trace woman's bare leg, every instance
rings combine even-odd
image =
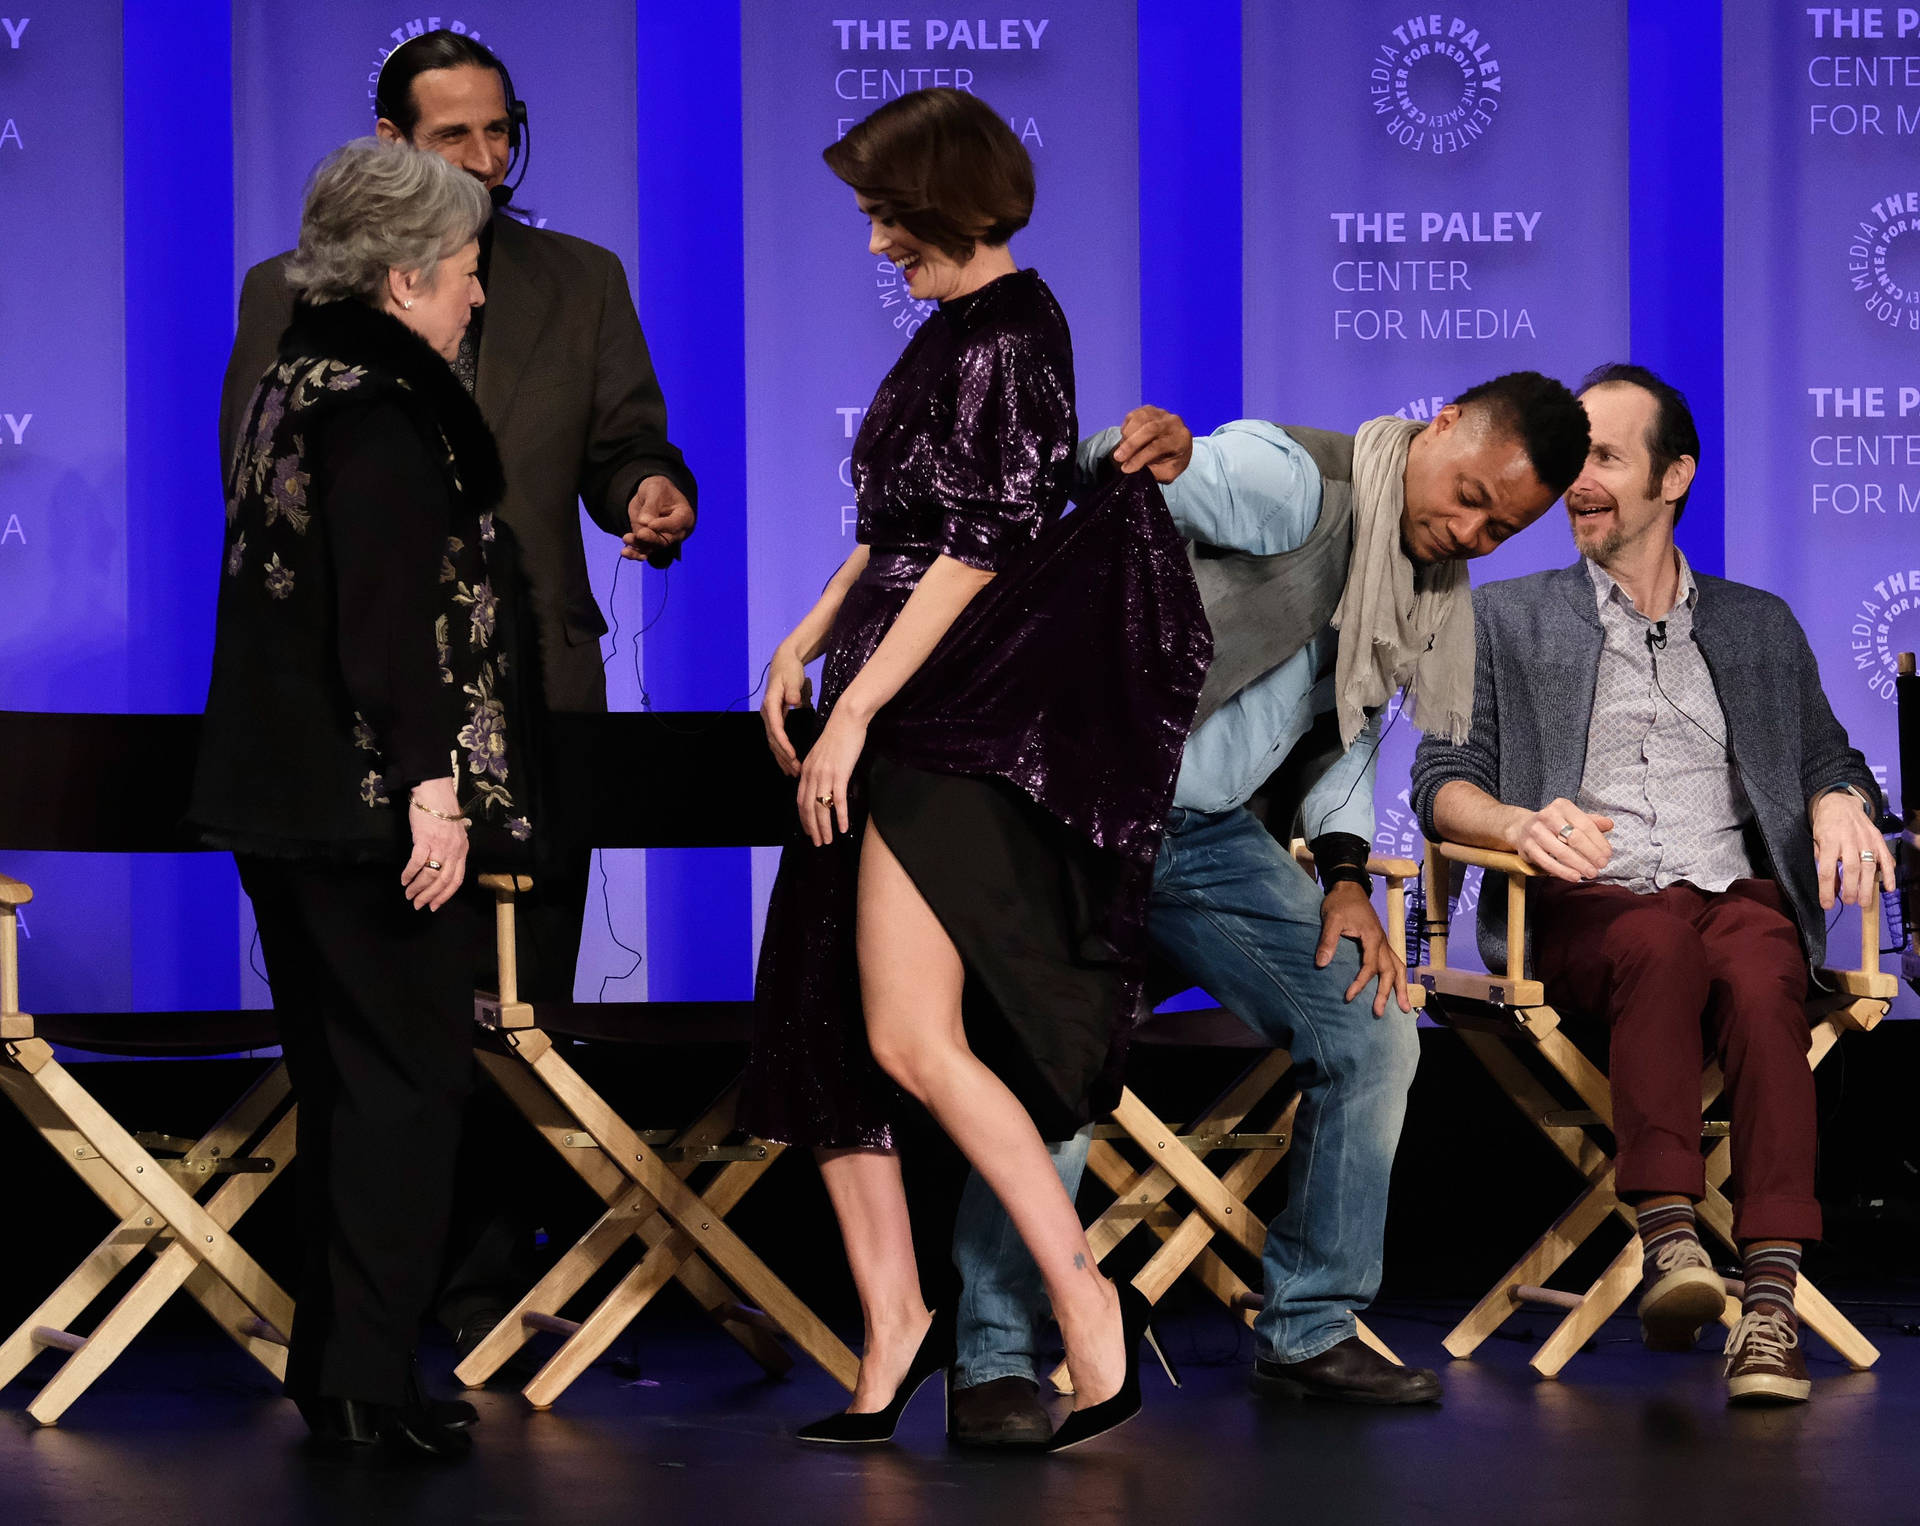
[[[1042,1273],[1068,1352],[1079,1408],[1116,1394],[1124,1379],[1125,1361],[1117,1291],[1098,1270],[1076,1212],[1030,1117],[1005,1084],[973,1055],[965,1039],[961,1008],[964,973],[959,955],[918,889],[870,823],[862,847],[857,924],[861,985],[870,1046],[881,1067],[924,1104],[999,1198]]]
[[[868,1149],[822,1149],[815,1153],[835,1212],[862,1307],[865,1331],[861,1367],[850,1410],[861,1413],[882,1410],[890,1403],[932,1321],[920,1288],[899,1158],[895,1151]]]

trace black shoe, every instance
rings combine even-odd
[[[948,1441],[960,1446],[1009,1449],[1044,1447],[1053,1435],[1052,1419],[1039,1401],[1036,1383],[1015,1375],[975,1385],[948,1388]]]
[[[448,1460],[468,1456],[472,1446],[470,1433],[438,1424],[417,1405],[380,1405],[358,1400],[322,1396],[297,1403],[312,1432],[315,1443],[328,1449],[358,1450],[376,1447],[419,1459]]]
[[[1324,1352],[1300,1362],[1284,1363],[1258,1357],[1248,1385],[1253,1392],[1266,1397],[1291,1399],[1310,1398],[1369,1405],[1403,1405],[1439,1403],[1441,1388],[1434,1371],[1397,1365],[1370,1348],[1357,1335],[1346,1338]]]
[[[434,1424],[448,1429],[465,1430],[472,1428],[478,1422],[478,1412],[470,1402],[457,1399],[439,1399],[428,1394],[422,1382],[416,1361],[409,1374],[408,1391],[408,1404],[420,1411]]]
[[[1152,1305],[1130,1282],[1119,1285],[1119,1294],[1126,1354],[1126,1373],[1120,1390],[1107,1400],[1072,1411],[1054,1432],[1047,1450],[1058,1452],[1083,1444],[1133,1418],[1140,1411],[1140,1348],[1143,1342],[1151,1348],[1173,1385],[1179,1386],[1179,1378],[1151,1330]]]
[[[890,1441],[909,1400],[924,1383],[951,1365],[955,1352],[954,1318],[951,1313],[935,1315],[907,1371],[886,1408],[879,1411],[854,1413],[847,1410],[801,1427],[795,1434],[802,1441],[835,1444],[875,1444]]]

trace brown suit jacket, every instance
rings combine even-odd
[[[507,481],[499,516],[514,529],[530,586],[532,612],[541,647],[545,702],[556,711],[604,711],[607,694],[598,640],[608,627],[592,595],[577,503],[611,536],[627,532],[627,504],[642,478],[664,474],[693,502],[697,484],[666,433],[666,408],[621,264],[613,253],[586,240],[495,217],[478,366],[477,402],[498,443]],[[273,361],[294,307],[280,255],[252,267],[243,283],[235,341],[224,383],[220,423],[221,460],[230,463],[252,389]]]

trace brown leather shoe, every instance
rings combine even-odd
[[[948,1438],[956,1445],[987,1448],[1042,1448],[1054,1433],[1051,1418],[1038,1400],[1037,1385],[1023,1378],[1010,1376],[971,1386],[950,1388],[948,1398]]]
[[[1797,1320],[1764,1307],[1745,1313],[1731,1333],[1725,1347],[1729,1402],[1739,1404],[1805,1403],[1810,1397],[1811,1383],[1800,1346]]]
[[[1286,1364],[1259,1357],[1249,1381],[1250,1390],[1265,1397],[1294,1399],[1309,1398],[1368,1405],[1404,1405],[1438,1403],[1442,1395],[1437,1376],[1432,1370],[1403,1367],[1379,1355],[1356,1336],[1349,1337],[1313,1358]]]

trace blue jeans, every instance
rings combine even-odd
[[[1155,866],[1148,930],[1155,950],[1271,1043],[1292,1053],[1300,1092],[1286,1206],[1270,1225],[1264,1249],[1264,1305],[1255,1326],[1258,1355],[1281,1362],[1305,1361],[1354,1334],[1356,1312],[1369,1304],[1379,1288],[1389,1178],[1419,1051],[1414,1019],[1390,997],[1385,1018],[1373,1018],[1371,983],[1349,1004],[1343,995],[1358,973],[1357,945],[1344,939],[1325,970],[1313,965],[1321,928],[1321,890],[1246,809],[1203,814],[1175,807]],[[1008,1375],[1033,1377],[1034,1324],[1045,1309],[1037,1271],[991,1192],[977,1178],[969,1182],[956,1227],[954,1256],[963,1281],[956,1382],[962,1387]],[[1086,1135],[1052,1149],[1068,1191],[1076,1189],[1088,1148]]]

